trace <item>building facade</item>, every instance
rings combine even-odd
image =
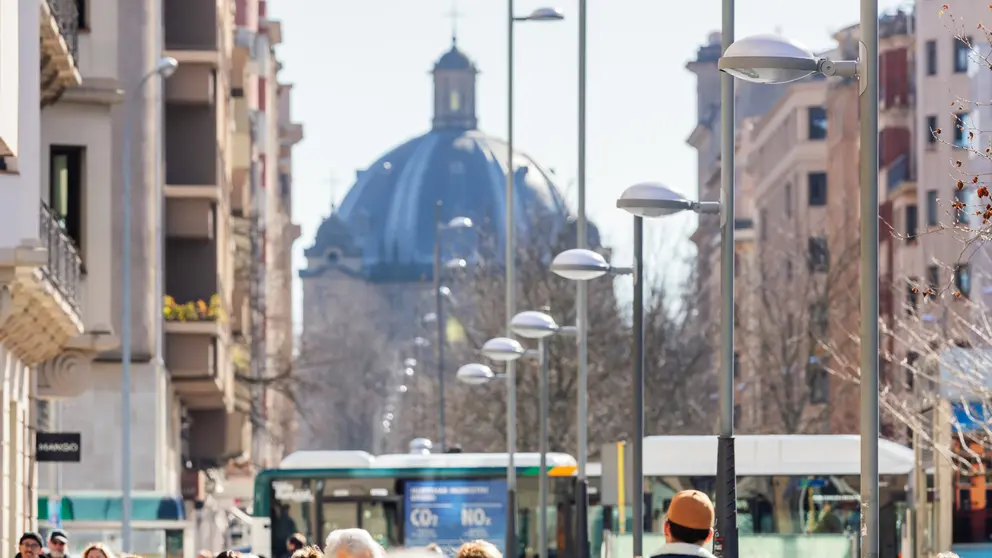
[[[274,47],[281,39],[280,23],[267,19],[265,2],[119,0],[45,0],[40,3],[73,10],[73,24],[83,31],[72,36],[74,83],[65,67],[40,83],[59,84],[64,91],[41,93],[41,104],[50,103],[39,115],[33,132],[21,133],[21,145],[33,145],[41,215],[51,215],[50,242],[60,239],[79,259],[76,313],[79,332],[37,366],[37,428],[81,434],[81,462],[38,466],[39,497],[29,516],[44,529],[62,523],[74,545],[101,540],[120,551],[120,519],[122,455],[121,423],[131,422],[133,520],[143,522],[134,531],[131,551],[141,553],[163,548],[189,555],[194,549],[231,547],[230,528],[250,503],[253,471],[279,460],[282,449],[265,422],[285,409],[264,399],[272,367],[264,353],[254,355],[255,345],[264,343],[266,327],[279,331],[271,350],[292,351],[291,325],[269,321],[263,298],[247,294],[270,291],[287,301],[291,296],[288,286],[273,286],[268,279],[292,273],[284,254],[293,241],[284,236],[275,257],[264,258],[267,218],[292,231],[290,205],[278,206],[268,213],[254,211],[251,200],[278,197],[278,174],[262,172],[264,156],[274,168],[279,158],[281,135],[277,124],[244,126],[246,90],[254,97],[252,110],[275,121],[281,108],[274,93],[265,98],[258,83],[276,84],[278,67]],[[131,414],[122,415],[122,284],[124,272],[131,274]],[[254,241],[270,273],[254,268],[238,270],[244,244]],[[172,74],[157,76],[163,55],[179,63]],[[131,266],[125,270],[121,246],[125,234],[131,237]],[[131,204],[124,207],[125,165],[129,165]],[[42,24],[42,48],[57,47]],[[122,230],[124,212],[131,213],[131,230]],[[259,235],[237,227],[241,218]],[[43,60],[64,60],[49,52]]]
[[[82,382],[80,367],[58,365],[59,354],[84,344],[83,281],[80,254],[49,205],[42,177],[48,157],[42,154],[42,113],[57,104],[68,88],[80,85],[76,19],[71,12],[72,5],[42,0],[21,0],[0,5],[0,33],[5,39],[0,54],[0,123],[0,219],[4,223],[0,237],[0,342],[3,406],[0,412],[0,452],[4,464],[0,487],[0,545],[4,556],[13,556],[21,532],[37,527],[37,469],[35,465],[35,433],[39,415],[35,402],[40,393],[39,379],[45,368]]]

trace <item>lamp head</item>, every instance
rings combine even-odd
[[[542,312],[532,311],[525,311],[517,314],[512,318],[510,325],[512,331],[520,336],[532,339],[541,339],[553,335],[558,331],[559,327],[552,317]]]
[[[680,194],[659,183],[640,183],[627,188],[616,202],[617,207],[624,210],[633,215],[645,218],[655,218],[668,216],[693,208],[692,202],[686,199]]]
[[[589,280],[601,277],[611,270],[611,266],[602,255],[594,251],[586,249],[571,249],[558,254],[552,262],[550,268],[552,272],[564,278],[575,281]]]
[[[489,359],[499,362],[515,361],[525,354],[525,349],[519,342],[514,339],[503,337],[498,337],[486,341],[481,349],[481,353]]]
[[[474,225],[473,221],[469,218],[460,216],[453,218],[447,223],[446,228],[451,229],[461,229],[472,228]]]
[[[456,376],[457,380],[463,383],[471,385],[484,385],[496,377],[493,371],[486,365],[476,363],[472,363],[461,366],[458,370]]]
[[[719,69],[738,78],[752,83],[779,84],[800,80],[819,71],[819,59],[806,47],[795,41],[771,34],[761,34],[739,40],[730,45],[718,62]]]
[[[154,72],[159,74],[164,79],[166,79],[173,75],[178,66],[178,61],[172,57],[162,57],[157,61]]]
[[[543,7],[534,10],[530,15],[525,18],[529,21],[559,21],[564,19],[564,14],[559,8]]]

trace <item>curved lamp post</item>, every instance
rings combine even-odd
[[[435,225],[433,275],[434,279],[435,311],[437,338],[437,344],[435,350],[438,381],[438,410],[439,432],[438,445],[442,453],[446,447],[444,353],[446,343],[445,334],[445,323],[443,311],[443,300],[445,294],[442,290],[441,276],[443,272],[441,257],[441,239],[443,231],[468,229],[473,227],[473,222],[469,217],[457,216],[444,223],[441,218],[442,203],[439,199],[435,206]],[[458,258],[445,263],[444,269],[458,269],[466,267],[465,260]]]
[[[123,185],[122,205],[125,209],[122,222],[122,267],[123,273],[121,302],[122,396],[122,469],[121,473],[122,485],[121,517],[122,527],[122,552],[131,552],[132,526],[132,439],[130,419],[132,406],[131,400],[132,320],[131,312],[132,270],[131,262],[132,254],[132,211],[130,211],[132,194],[132,143],[134,113],[131,103],[143,90],[146,83],[156,77],[167,79],[175,73],[179,62],[173,57],[160,57],[153,69],[144,75],[126,99],[121,167]],[[162,237],[164,209],[159,208],[159,259],[161,264],[161,253],[164,249]],[[161,283],[162,269],[160,264],[155,282]],[[162,297],[162,285],[158,284],[157,296]],[[160,190],[156,203],[162,203],[163,198]],[[156,343],[161,343],[161,335],[157,335]],[[156,180],[157,187],[161,189],[161,181]],[[157,347],[159,353],[156,357],[161,357],[161,348]]]
[[[765,35],[743,39],[728,47],[718,63],[719,69],[738,78],[755,83],[784,83],[816,73],[828,76],[857,77],[859,81],[860,106],[860,306],[861,310],[860,355],[861,382],[860,395],[861,475],[862,529],[861,556],[874,558],[879,554],[879,517],[878,452],[877,439],[879,434],[878,363],[878,271],[879,265],[878,220],[878,0],[861,0],[859,57],[857,61],[833,61],[818,57],[800,44],[781,37]]]
[[[525,16],[518,16],[515,11],[514,0],[507,0],[507,151],[510,155],[507,162],[505,192],[506,203],[505,220],[505,305],[507,334],[511,333],[508,325],[516,310],[515,273],[515,259],[516,253],[515,242],[516,224],[514,214],[515,197],[513,156],[514,150],[514,91],[515,29],[517,23],[530,22],[552,22],[564,19],[563,13],[556,8],[542,7],[534,10]],[[516,416],[515,365],[512,361],[507,364],[506,372],[508,384],[514,388],[507,392],[507,450],[508,456],[507,479],[507,519],[504,555],[510,558],[518,558],[521,550],[517,542],[517,519],[515,454],[516,450]]]
[[[636,184],[626,189],[615,204],[634,216],[634,250],[635,264],[633,272],[634,289],[633,298],[633,316],[634,346],[633,350],[635,418],[633,433],[632,459],[633,528],[633,550],[635,556],[641,556],[643,547],[644,515],[643,480],[644,394],[645,377],[644,372],[644,326],[643,313],[644,309],[643,238],[643,218],[665,217],[684,211],[694,211],[701,214],[715,214],[720,212],[720,203],[709,201],[692,201],[659,183],[648,182]],[[722,319],[732,325],[732,319],[725,315]],[[732,370],[730,377],[732,390]]]

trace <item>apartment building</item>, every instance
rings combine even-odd
[[[7,173],[0,177],[39,182],[39,211],[1,204],[25,230],[9,229],[12,251],[41,221],[42,241],[71,255],[59,255],[57,272],[71,277],[75,322],[41,332],[50,335],[77,329],[69,340],[47,345],[51,354],[37,361],[38,428],[81,434],[81,462],[39,466],[40,500],[25,498],[25,516],[47,528],[60,518],[64,528],[76,533],[86,524],[120,525],[122,423],[129,420],[132,431],[133,519],[137,521],[132,552],[158,552],[168,535],[172,548],[225,548],[227,526],[251,500],[250,479],[256,469],[280,459],[282,445],[272,444],[264,393],[248,388],[252,370],[261,379],[271,375],[264,351],[256,364],[255,345],[264,345],[267,317],[262,293],[292,297],[266,281],[291,273],[287,260],[265,258],[265,233],[272,218],[289,231],[280,240],[291,245],[290,205],[260,213],[279,194],[276,168],[280,152],[279,108],[275,85],[278,68],[274,47],[281,39],[281,24],[267,18],[261,1],[43,0],[42,18],[42,78],[25,79],[26,65],[2,64],[3,69],[19,68],[21,84],[42,83],[40,94],[21,94],[17,102],[49,104],[33,122],[22,107],[19,135],[0,132],[8,148]],[[122,240],[127,233],[132,241],[131,359],[132,405],[130,417],[121,416]],[[83,31],[60,43],[44,34],[59,27],[43,19],[49,4],[79,8],[73,20]],[[102,528],[78,541],[100,540],[119,550],[120,531]],[[248,265],[239,274],[238,258],[250,262],[241,233],[272,272]],[[125,142],[130,148],[131,205],[123,207]],[[179,62],[173,74],[160,78],[155,71],[164,55]],[[288,323],[275,343],[279,351],[293,340]],[[55,47],[78,46],[77,57],[57,53]],[[44,337],[21,322],[18,334]],[[123,212],[131,212],[131,230],[122,230]],[[242,498],[232,498],[227,483],[241,487]],[[33,171],[24,173],[26,157],[34,157]],[[18,82],[0,78],[0,92],[7,94],[6,84]],[[37,31],[26,42],[37,46]],[[21,55],[39,58],[37,49]],[[252,225],[242,232],[239,219]],[[62,323],[51,317],[38,323]],[[288,161],[283,174],[292,176]]]
[[[44,0],[24,0],[0,3],[0,32],[4,40],[0,55],[0,196],[3,200],[0,206],[0,277],[0,355],[2,359],[0,393],[5,404],[0,411],[0,452],[4,465],[0,483],[0,547],[11,556],[21,533],[37,526],[37,469],[35,465],[35,428],[38,416],[35,400],[39,394],[39,375],[45,372],[72,382],[85,381],[85,370],[59,358],[60,353],[85,344],[81,299],[83,295],[80,255],[63,226],[46,201],[42,172],[46,161],[41,151],[41,111],[50,109],[69,88],[80,84],[77,50],[77,19],[66,3]]]

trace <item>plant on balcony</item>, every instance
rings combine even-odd
[[[177,321],[181,322],[194,321],[218,321],[224,319],[225,315],[220,296],[215,294],[211,296],[208,302],[201,299],[194,302],[178,303],[172,296],[165,295],[163,306],[163,316],[166,321]]]

